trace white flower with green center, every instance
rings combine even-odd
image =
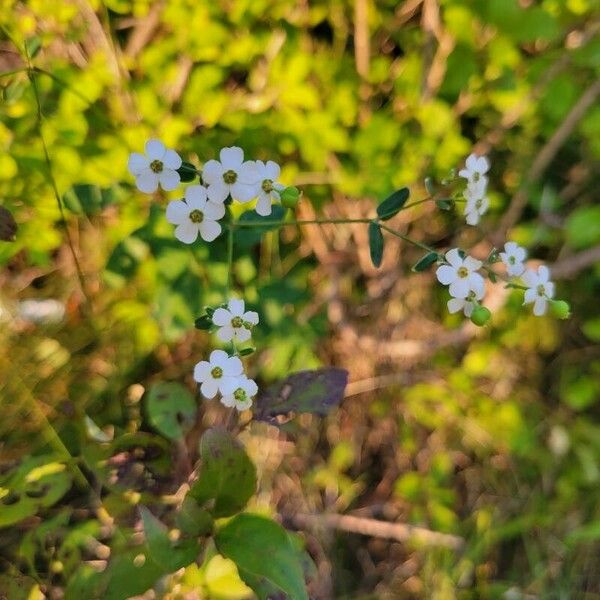
[[[232,299],[228,303],[228,308],[217,308],[212,317],[212,322],[220,328],[217,331],[217,337],[224,342],[234,341],[239,342],[244,342],[250,339],[252,329],[259,321],[258,313],[251,311],[245,311],[245,305],[244,300]]]
[[[490,170],[490,164],[488,160],[485,156],[479,156],[472,154],[467,157],[465,164],[465,168],[459,171],[459,176],[467,179],[469,183],[479,183],[483,181],[485,186],[487,183],[487,177],[484,175]]]
[[[197,363],[194,369],[194,380],[201,384],[200,391],[208,399],[213,398],[219,392],[224,393],[228,381],[233,380],[237,381],[239,377],[243,375],[243,366],[239,357],[235,356],[230,357],[224,350],[215,350],[210,354],[209,361],[201,361]]]
[[[252,400],[258,391],[258,387],[254,380],[248,378],[242,375],[241,377],[229,379],[222,387],[222,396],[221,400],[222,404],[228,407],[234,407],[239,411],[247,410],[252,404]]]
[[[190,185],[185,192],[185,200],[176,200],[169,203],[166,212],[166,217],[169,223],[177,225],[174,236],[179,240],[187,244],[194,243],[199,234],[204,241],[211,242],[221,233],[221,226],[217,221],[225,215],[225,208],[223,204],[214,204],[208,200],[206,188],[200,185]]]
[[[257,186],[258,192],[258,197],[256,207],[256,212],[262,216],[269,216],[272,211],[272,202],[280,202],[280,192],[286,187],[277,181],[281,170],[279,165],[273,161],[268,161],[265,163],[257,159],[256,166],[259,178]]]
[[[464,315],[467,317],[471,317],[473,311],[479,302],[483,297],[483,290],[473,291],[475,290],[470,290],[466,298],[452,298],[447,302],[447,306],[450,313],[453,314],[462,310]]]
[[[524,262],[527,256],[526,250],[514,242],[507,242],[504,246],[504,252],[498,253],[503,263],[506,267],[508,275],[517,277],[521,275],[525,270]]]
[[[466,223],[473,226],[478,224],[481,217],[489,209],[489,201],[486,195],[486,187],[487,183],[485,179],[481,179],[476,182],[469,182],[464,193],[466,201],[464,212],[466,219]]]
[[[444,285],[449,285],[449,292],[454,298],[465,299],[469,296],[469,292],[473,291],[477,295],[483,296],[485,286],[483,277],[476,271],[482,267],[482,262],[469,256],[462,258],[459,250],[456,248],[450,250],[445,254],[445,258],[448,263],[437,268],[436,275],[438,280]]]
[[[167,149],[161,141],[153,139],[144,144],[146,155],[135,153],[130,154],[128,162],[128,170],[136,179],[136,185],[139,190],[145,193],[154,193],[159,185],[166,191],[174,190],[180,183],[180,176],[177,171],[183,162],[180,157],[173,149]]]
[[[220,161],[210,160],[205,163],[202,172],[202,179],[208,186],[207,190],[209,199],[215,203],[223,203],[229,195],[240,202],[248,202],[258,195],[256,187],[259,177],[255,161],[244,161],[244,154],[242,149],[238,147],[228,147],[220,150]]]
[[[533,303],[533,314],[536,316],[541,316],[545,314],[547,310],[548,303],[554,296],[555,287],[553,282],[549,280],[550,274],[549,270],[546,266],[542,265],[538,267],[537,272],[530,269],[526,271],[522,276],[523,281],[528,288],[525,292],[523,305]]]

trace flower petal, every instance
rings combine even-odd
[[[469,225],[474,226],[478,224],[480,220],[480,216],[479,212],[475,210],[476,211],[469,212],[466,216],[466,223]]]
[[[454,281],[457,278],[456,269],[448,265],[441,265],[436,271],[436,276],[439,282],[444,285],[448,285]]]
[[[235,403],[235,408],[240,412],[247,410],[252,406],[252,399],[250,398],[245,399],[247,400],[240,401],[236,400]]]
[[[530,288],[533,288],[537,286],[539,282],[537,273],[529,268],[522,276],[522,278],[526,286]]]
[[[555,290],[555,286],[553,282],[549,281],[547,282],[546,282],[544,286],[545,290],[545,294],[547,298],[551,298],[550,299],[554,297]]]
[[[145,145],[145,150],[146,154],[150,160],[163,160],[166,153],[166,148],[164,144],[159,140],[155,139],[148,140]]]
[[[251,331],[243,327],[241,328],[234,328],[235,338],[238,341],[242,343],[248,341],[251,337]]]
[[[447,303],[448,311],[452,314],[453,314],[459,311],[463,308],[465,304],[465,300],[464,299],[456,298],[451,298]]]
[[[240,167],[238,171],[238,182],[246,184],[251,185],[259,183],[262,180],[259,169],[255,161],[245,161]]]
[[[188,221],[178,225],[175,230],[174,234],[177,239],[184,243],[189,244],[193,243],[197,239],[198,233],[198,228],[197,224]]]
[[[245,303],[243,299],[233,298],[229,300],[228,305],[229,310],[232,316],[237,316],[242,317],[244,313],[245,309]]]
[[[207,195],[206,188],[203,186],[197,184],[188,186],[185,191],[185,198],[187,203],[191,210],[196,209],[203,210],[205,205],[207,201]]]
[[[176,189],[180,182],[180,176],[178,172],[174,170],[170,169],[165,169],[158,175],[159,179],[162,189],[166,191],[171,191]]]
[[[528,304],[534,302],[538,296],[536,290],[532,288],[525,290],[524,296],[524,300],[523,304]]]
[[[204,397],[208,399],[212,399],[217,393],[219,389],[218,383],[212,377],[203,382],[201,386],[200,390]]]
[[[466,256],[463,263],[466,268],[470,271],[475,271],[481,268],[483,263],[480,261],[470,256]]]
[[[226,210],[224,204],[219,203],[219,204],[214,203],[211,201],[207,201],[202,210],[204,214],[208,219],[216,221],[222,218],[225,214]]]
[[[467,317],[471,317],[472,314],[474,309],[474,305],[473,302],[467,301],[464,306],[464,315]]]
[[[224,375],[228,377],[237,377],[243,374],[243,365],[239,357],[234,356],[228,358],[226,363],[224,366]]]
[[[189,216],[190,212],[190,207],[183,201],[179,200],[175,200],[170,202],[167,206],[166,213],[166,218],[168,222],[172,224],[179,225],[188,221]]]
[[[167,149],[163,158],[163,162],[165,167],[175,170],[180,168],[182,164],[182,159],[175,151],[171,149]]]
[[[251,379],[247,378],[243,382],[242,386],[249,396],[254,396],[256,395],[258,391],[258,387],[255,381]]]
[[[463,265],[463,260],[459,252],[458,248],[454,248],[445,253],[445,257],[449,264],[456,268],[458,268]]]
[[[259,189],[258,185],[253,185],[237,182],[232,185],[230,189],[232,198],[233,198],[243,203],[248,202],[258,195]]]
[[[244,154],[242,149],[234,146],[235,147],[229,147],[223,148],[220,152],[220,160],[224,170],[233,170],[237,172],[239,168],[242,164],[244,159]]]
[[[200,383],[206,380],[210,375],[211,368],[211,364],[207,361],[201,361],[194,366],[194,372],[193,376],[195,381],[200,382]]]
[[[257,312],[253,311],[248,311],[244,313],[242,317],[244,321],[248,322],[254,325],[258,324],[259,320],[259,316]]]
[[[268,176],[271,180],[275,181],[280,177],[281,169],[279,165],[273,161],[267,161],[266,168]]]
[[[139,190],[145,193],[151,193],[155,192],[158,187],[159,180],[157,175],[150,169],[146,169],[139,174],[136,178],[136,185]]]
[[[220,341],[225,342],[230,342],[234,337],[234,329],[230,325],[226,325],[217,330],[217,336]]]
[[[470,290],[469,280],[465,278],[458,278],[451,283],[449,287],[449,291],[451,295],[456,298],[466,298]]]
[[[222,176],[225,170],[222,165],[218,161],[214,160],[208,160],[204,165],[202,171],[202,179],[205,183],[210,184],[214,183],[218,181],[222,181]]]
[[[469,286],[471,290],[472,290],[477,294],[483,295],[485,288],[485,282],[483,278],[480,274],[476,273],[471,273],[468,279]]]
[[[217,349],[211,352],[210,357],[210,362],[212,367],[217,366],[223,368],[226,366],[229,356],[224,350]]]
[[[264,192],[260,192],[255,209],[257,213],[262,216],[267,216],[271,215],[272,211],[272,200],[270,195]]]
[[[476,159],[476,166],[475,170],[480,174],[484,174],[489,171],[490,165],[489,161],[486,156],[481,156]]]
[[[533,313],[536,316],[541,316],[545,314],[547,306],[547,301],[545,297],[540,297],[538,296],[534,302]]]
[[[229,408],[233,408],[236,404],[236,401],[233,395],[222,395],[221,400],[220,400],[223,405]]]
[[[472,172],[476,171],[477,161],[477,155],[473,154],[470,154],[465,161],[465,164],[467,169]]]
[[[229,186],[222,180],[217,180],[213,183],[210,183],[207,189],[207,194],[210,201],[214,203],[222,203],[226,200],[229,193]]]
[[[223,308],[217,308],[212,316],[212,320],[215,325],[222,327],[230,324],[233,315],[227,310]]]
[[[199,225],[200,234],[203,240],[207,242],[211,242],[219,236],[221,232],[221,227],[219,223],[213,220],[209,220],[205,218]]]
[[[138,175],[145,169],[149,168],[150,161],[142,154],[134,152],[130,154],[128,162],[128,168],[129,172],[133,175]]]
[[[543,265],[540,265],[538,269],[538,276],[540,283],[545,283],[550,280],[549,279],[550,275],[550,271],[547,266]]]

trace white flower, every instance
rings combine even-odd
[[[449,285],[449,293],[455,298],[466,299],[470,291],[474,291],[478,295],[484,293],[484,281],[482,276],[476,272],[482,266],[482,262],[467,255],[463,260],[460,255],[459,250],[455,248],[446,252],[445,257],[449,264],[438,267],[436,274],[438,280],[445,285]]]
[[[201,391],[204,396],[209,399],[213,398],[220,390],[223,395],[226,383],[232,380],[237,380],[243,373],[243,366],[239,357],[235,356],[230,357],[224,350],[215,350],[210,354],[209,361],[201,361],[197,363],[194,369],[194,380],[201,384]]]
[[[504,252],[499,253],[500,258],[507,269],[508,276],[520,276],[525,271],[525,267],[523,263],[527,256],[526,250],[514,242],[506,242],[504,246]]]
[[[248,202],[257,195],[257,185],[259,177],[255,161],[244,161],[244,154],[242,149],[238,147],[228,147],[220,150],[220,161],[210,160],[205,164],[202,173],[203,180],[208,186],[208,196],[211,201],[217,203],[223,203],[229,194],[234,199],[244,202]]]
[[[145,144],[146,156],[135,152],[130,155],[128,162],[128,171],[136,177],[136,185],[139,190],[145,193],[153,193],[160,183],[163,190],[168,191],[174,190],[180,184],[180,176],[177,170],[183,162],[180,157],[173,149],[167,149],[161,141],[152,139]]]
[[[463,310],[464,315],[470,318],[477,303],[477,302],[483,298],[483,290],[473,291],[475,290],[470,290],[466,298],[452,298],[448,301],[447,306],[450,313],[453,314],[461,310]]]
[[[271,160],[266,163],[257,159],[256,167],[259,178],[257,187],[258,193],[258,198],[256,206],[256,212],[262,216],[267,216],[271,214],[272,210],[272,201],[280,201],[280,192],[286,187],[277,181],[280,174],[280,166]]]
[[[489,209],[489,201],[486,195],[486,191],[487,181],[483,178],[476,181],[469,181],[466,189],[464,193],[466,201],[464,212],[467,224],[472,225],[478,225],[480,218]]]
[[[239,411],[247,410],[252,404],[252,398],[258,393],[258,387],[254,380],[250,379],[245,376],[230,379],[222,386],[222,396],[221,400],[222,404],[228,407],[234,407]]]
[[[204,241],[211,242],[221,233],[221,225],[216,221],[225,215],[225,208],[223,204],[214,204],[208,201],[206,189],[200,185],[192,185],[185,190],[185,201],[181,200],[172,201],[167,205],[166,217],[169,222],[176,225],[175,238],[189,245],[194,242],[199,234]]]
[[[490,167],[488,159],[484,156],[479,157],[472,153],[466,160],[465,168],[459,171],[459,176],[465,178],[470,182],[478,182],[482,180],[487,184],[487,177],[485,177],[485,173],[487,173]]]
[[[544,315],[547,309],[548,301],[554,297],[554,283],[549,280],[550,272],[546,266],[540,265],[536,273],[534,270],[529,269],[521,276],[528,289],[524,293],[524,304],[534,303],[533,312],[534,316],[540,316]]]
[[[228,303],[228,309],[221,308],[217,308],[212,317],[213,323],[218,326],[217,336],[221,341],[226,342],[233,341],[244,342],[250,339],[252,327],[259,322],[258,312],[250,311],[245,312],[245,305],[244,300],[232,299]]]

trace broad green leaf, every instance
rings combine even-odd
[[[432,265],[437,262],[439,257],[438,253],[434,252],[430,252],[422,257],[412,268],[412,272],[421,272],[426,270]]]
[[[600,206],[595,205],[584,206],[574,211],[568,218],[565,225],[566,239],[570,246],[576,249],[581,249],[591,246],[600,242]]]
[[[278,524],[271,520],[261,516],[249,514],[240,514],[235,517],[216,533],[215,540],[217,548],[222,555],[234,561],[238,567],[243,579],[245,574],[251,575],[246,582],[251,586],[256,584],[255,578],[263,579],[276,586],[289,596],[290,600],[308,600],[302,565],[297,550],[291,542],[286,531]]]
[[[194,324],[196,329],[205,330],[209,330],[213,325],[212,319],[207,315],[204,315],[196,319]]]
[[[384,245],[384,238],[380,227],[374,222],[370,222],[368,227],[369,241],[370,256],[374,266],[379,267],[382,261]]]
[[[200,440],[200,453],[201,465],[198,478],[190,488],[189,495],[201,505],[213,499],[215,504],[210,510],[215,518],[233,515],[242,509],[256,490],[256,470],[241,444],[225,430],[221,428],[214,428],[206,431]]]
[[[349,373],[344,369],[334,368],[323,368],[319,369],[303,371],[295,373],[261,391],[256,399],[254,419],[275,422],[277,417],[291,413],[311,413],[321,415],[326,415],[342,401]]]
[[[376,210],[378,215],[381,220],[388,220],[397,214],[408,200],[410,193],[408,188],[402,188],[396,191],[378,205]]]
[[[213,519],[208,511],[199,506],[198,502],[189,494],[185,498],[175,517],[177,527],[185,534],[191,536],[200,536],[207,535],[212,530],[213,524]]]
[[[168,438],[174,440],[181,439],[194,422],[197,410],[196,401],[190,392],[181,384],[173,382],[160,382],[151,387],[146,400],[146,408],[149,422],[155,429]]]

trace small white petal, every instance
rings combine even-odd
[[[453,314],[463,309],[463,308],[465,304],[465,300],[464,299],[456,298],[451,298],[447,303],[448,311],[452,314]]]
[[[223,308],[217,308],[212,316],[212,320],[215,325],[220,326],[224,326],[229,325],[233,317],[233,315],[227,310]]]
[[[258,324],[259,320],[259,316],[257,312],[253,311],[248,311],[244,313],[242,317],[245,322],[248,322],[254,325]]]
[[[211,352],[210,357],[210,362],[212,366],[216,366],[224,368],[230,356],[223,350],[218,349]]]
[[[268,161],[266,164],[266,171],[269,179],[275,181],[280,177],[281,170],[279,165],[273,161]]]
[[[460,268],[463,264],[463,260],[461,257],[458,249],[454,248],[445,253],[445,257],[449,264],[456,268]]]
[[[242,343],[248,341],[251,337],[251,331],[247,329],[242,327],[243,328],[235,328],[235,336],[236,340]]]
[[[544,265],[540,265],[538,269],[538,276],[540,283],[544,283],[548,281],[549,281],[550,274],[550,270]]]
[[[212,399],[217,393],[219,389],[219,385],[215,380],[211,378],[203,382],[200,389],[204,397],[208,399]]]
[[[203,240],[207,242],[211,242],[219,236],[221,232],[221,227],[219,223],[215,221],[209,220],[205,218],[199,225],[200,234]]]
[[[474,305],[473,302],[467,301],[464,306],[464,315],[467,317],[471,317],[472,314],[474,309]]]
[[[166,152],[166,146],[159,140],[153,139],[146,142],[145,147],[145,151],[150,160],[163,160]]]
[[[239,357],[235,356],[228,358],[227,362],[224,367],[224,375],[228,377],[238,377],[242,375],[243,371],[243,365]]]
[[[457,278],[456,270],[452,267],[448,265],[441,265],[436,271],[436,276],[439,282],[444,285],[448,285]]]
[[[554,283],[550,281],[549,281],[544,284],[545,292],[546,297],[550,299],[554,297],[555,289]]]
[[[225,214],[226,210],[224,204],[216,204],[211,201],[207,201],[203,207],[203,211],[205,216],[209,219],[215,221],[221,219]]]
[[[176,189],[180,182],[180,176],[178,172],[174,170],[170,169],[165,169],[160,173],[158,175],[160,184],[163,190],[167,191],[171,191]]]
[[[466,298],[470,290],[469,281],[465,278],[460,278],[455,280],[450,284],[449,288],[449,292],[453,297],[458,298]]]
[[[256,185],[251,185],[239,182],[235,182],[237,183],[232,184],[230,190],[232,198],[239,201],[243,203],[248,202],[258,195],[259,191],[259,187]]]
[[[245,309],[245,303],[243,299],[236,299],[234,298],[229,300],[228,305],[229,310],[233,316],[237,316],[242,317],[244,313]]]
[[[225,406],[229,408],[234,408],[232,407],[236,406],[236,401],[233,395],[222,395],[221,399],[221,403]]]
[[[204,165],[202,171],[202,178],[205,183],[210,184],[220,181],[222,182],[222,177],[225,170],[222,165],[218,161],[214,160],[208,160]]]
[[[166,218],[169,223],[177,225],[188,222],[190,211],[190,207],[184,202],[180,200],[176,200],[170,202],[167,207],[166,212]]]
[[[258,391],[258,387],[255,381],[251,379],[246,379],[243,386],[248,395],[252,397],[256,395]]]
[[[130,154],[128,162],[128,168],[129,172],[133,175],[138,175],[145,169],[149,168],[150,161],[143,155],[135,152]]]
[[[248,409],[252,406],[252,399],[250,398],[245,399],[247,400],[241,401],[235,401],[235,407],[237,410],[241,412]]]
[[[466,216],[466,222],[468,225],[475,226],[479,223],[480,219],[480,214],[476,211],[472,211],[474,212],[469,212]]]
[[[522,276],[524,282],[527,287],[532,288],[536,287],[539,283],[537,273],[532,270],[528,269]]]
[[[199,185],[191,185],[186,188],[185,193],[185,198],[187,203],[191,210],[196,209],[203,210],[205,205],[207,201],[207,196],[206,187]]]
[[[533,314],[536,316],[541,316],[545,314],[547,306],[547,301],[545,297],[540,297],[538,296],[534,303]]]
[[[229,186],[225,184],[222,179],[209,184],[207,190],[207,194],[210,201],[214,203],[223,203],[227,198],[229,194]]]
[[[481,268],[483,263],[480,261],[470,256],[466,256],[463,263],[466,268],[470,271],[475,271]]]
[[[194,370],[194,380],[198,382],[202,382],[206,380],[210,375],[211,368],[211,364],[207,361],[201,361],[195,365]]]
[[[258,214],[262,216],[267,216],[271,215],[272,211],[272,202],[271,195],[264,192],[260,192],[255,209]]]
[[[534,302],[538,296],[536,290],[532,288],[525,290],[524,297],[524,304],[528,304]]]
[[[225,170],[233,170],[237,172],[239,168],[242,164],[244,159],[244,154],[242,149],[238,147],[229,147],[227,148],[223,148],[220,152],[220,160]]]
[[[241,165],[238,171],[238,181],[243,184],[254,185],[258,183],[262,180],[259,169],[255,161],[247,161]]]
[[[489,170],[490,166],[490,164],[486,156],[480,156],[476,161],[476,171],[481,174],[485,174]]]
[[[485,282],[483,278],[480,274],[476,273],[471,273],[468,279],[469,284],[470,288],[478,294],[482,294],[483,295],[485,287]]]
[[[167,149],[163,158],[163,162],[165,166],[170,169],[176,170],[180,168],[182,164],[182,159],[175,151],[171,149]]]
[[[155,192],[158,187],[159,179],[157,175],[151,169],[146,169],[139,174],[136,178],[136,185],[139,190],[145,193],[151,193]]]
[[[477,163],[477,155],[473,154],[470,154],[467,158],[465,162],[465,164],[467,169],[472,172],[476,171]]]
[[[230,342],[234,337],[234,329],[230,325],[226,325],[217,330],[217,338],[223,342]]]
[[[189,221],[178,225],[175,230],[174,234],[177,239],[184,243],[189,244],[193,243],[197,239],[198,233],[198,225]]]

